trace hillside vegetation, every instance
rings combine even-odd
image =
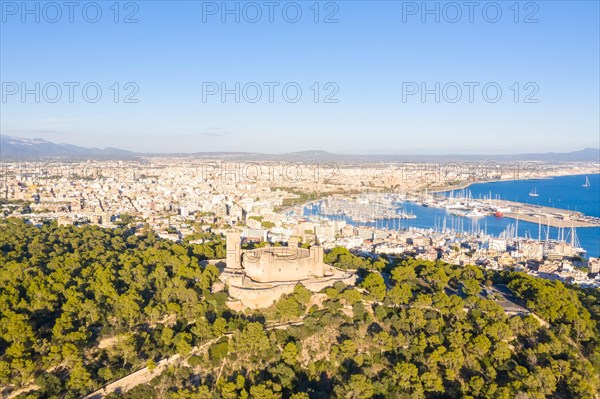
[[[78,398],[143,367],[153,369],[162,358],[179,353],[182,359],[130,391],[108,395],[111,399],[274,398],[496,398],[501,399],[594,398],[599,396],[600,357],[599,344],[600,293],[596,290],[585,290],[517,273],[492,273],[475,266],[460,266],[410,259],[398,261],[357,257],[341,247],[326,254],[326,261],[342,268],[358,269],[362,280],[357,288],[338,284],[315,295],[301,286],[264,311],[233,312],[226,307],[227,293],[209,290],[218,277],[219,270],[201,260],[224,257],[224,242],[217,235],[203,245],[177,244],[157,238],[153,233],[91,227],[59,227],[52,222],[37,228],[18,219],[0,220],[0,385],[5,392],[25,388],[18,398]],[[505,286],[527,310],[522,314],[507,313],[498,300],[486,298],[481,290],[494,286]]]

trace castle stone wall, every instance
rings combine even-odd
[[[226,266],[221,274],[220,279],[229,286],[229,295],[240,300],[244,306],[252,308],[262,308],[270,306],[283,295],[293,292],[295,285],[301,283],[312,292],[317,292],[340,281],[350,285],[355,283],[357,277],[354,273],[342,271],[324,264],[323,259],[323,248],[319,246],[314,246],[309,249],[297,248],[297,242],[291,240],[291,246],[285,247],[268,247],[251,250],[241,250],[241,239],[239,233],[227,233],[227,262]]]
[[[257,282],[280,282],[301,280],[324,276],[324,264],[322,260],[322,248],[309,249],[297,248],[274,247],[270,248],[263,248],[251,251],[244,251],[242,258],[242,266],[248,277]]]

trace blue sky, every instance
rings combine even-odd
[[[116,147],[147,152],[232,151],[288,152],[316,149],[340,153],[507,153],[541,151],[567,151],[600,146],[599,102],[599,1],[550,1],[528,2],[477,2],[471,23],[466,2],[427,2],[428,10],[439,9],[439,23],[435,14],[423,14],[422,2],[374,1],[303,2],[274,2],[273,23],[269,22],[269,7],[266,2],[226,2],[230,10],[239,7],[239,23],[233,14],[222,15],[223,2],[181,1],[119,2],[119,16],[115,15],[114,1],[98,2],[102,15],[97,18],[95,6],[83,1],[73,11],[73,23],[62,1],[60,19],[48,2],[27,2],[33,14],[24,13],[21,2],[2,1],[0,76],[2,81],[1,134],[100,147]],[[81,87],[92,82],[103,91],[97,102],[92,102],[94,91],[85,98]],[[239,81],[239,103],[231,93],[221,99],[221,84],[233,91]],[[70,103],[67,82],[76,82]],[[291,102],[298,87],[303,91],[297,102]],[[432,92],[421,98],[422,84]],[[138,103],[124,103],[127,93]],[[128,14],[138,23],[123,23]],[[439,102],[435,101],[436,81],[439,85]],[[263,95],[255,102],[257,84]],[[254,24],[256,8],[263,16]],[[273,102],[269,101],[269,84],[273,89]],[[469,84],[473,89],[473,102],[469,101]],[[22,88],[34,91],[22,98]],[[503,91],[495,103],[496,87]],[[303,14],[293,23],[298,7]],[[420,91],[410,96],[407,90],[416,88]],[[457,97],[456,86],[462,89],[462,97]],[[281,88],[288,83],[287,98]],[[54,85],[62,87],[59,97]],[[315,24],[315,8],[320,11]]]

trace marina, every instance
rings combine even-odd
[[[357,222],[373,222],[379,219],[413,219],[417,217],[409,212],[404,212],[398,205],[399,197],[395,195],[362,195],[352,199],[331,197],[326,199],[320,206],[320,213],[325,216],[340,217],[348,217]]]
[[[394,230],[418,228],[436,231],[452,231],[463,234],[509,237],[557,243],[570,240],[571,235],[578,237],[579,243],[576,247],[582,247],[587,256],[600,257],[600,213],[594,185],[599,175],[590,175],[588,180],[592,187],[585,187],[587,176],[568,176],[536,182],[538,197],[534,197],[538,203],[512,201],[512,197],[527,201],[533,185],[523,182],[504,182],[474,185],[468,188],[444,193],[382,194],[362,194],[363,198],[344,199],[349,207],[345,212],[340,205],[345,204],[340,197],[314,202],[294,212],[305,216],[345,221],[351,225]],[[558,191],[549,189],[548,185],[566,185],[565,180],[572,180],[573,191]],[[548,202],[548,192],[557,199]],[[390,213],[390,206],[395,206],[397,214]],[[543,202],[559,206],[545,206]]]
[[[468,197],[461,198],[449,197],[436,197],[428,199],[421,204],[428,207],[443,208],[451,214],[471,218],[478,218],[486,216],[494,216],[500,218],[505,217],[535,223],[540,223],[548,226],[560,228],[565,227],[600,227],[600,218],[593,216],[589,216],[577,211],[563,209],[522,203],[512,201],[493,199],[474,200]]]

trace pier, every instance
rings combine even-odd
[[[506,208],[510,208],[511,211],[502,212],[503,216],[510,218],[559,228],[564,227],[600,227],[600,218],[588,216],[576,211],[562,209],[521,203],[517,202],[502,200],[486,200],[482,203],[490,204],[496,207],[495,209]]]

